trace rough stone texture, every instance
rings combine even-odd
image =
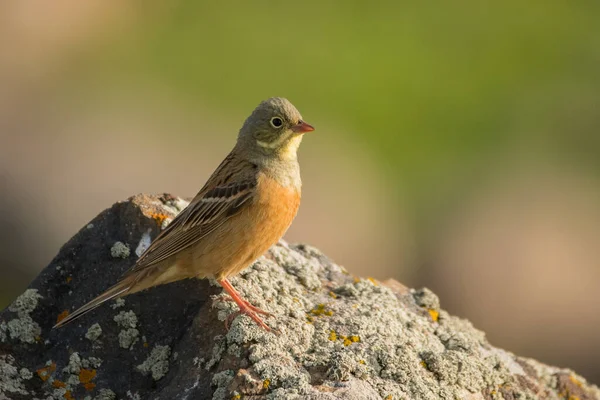
[[[254,399],[537,399],[600,400],[600,390],[569,370],[547,366],[494,347],[469,322],[450,315],[440,308],[439,298],[428,289],[410,290],[395,281],[382,282],[354,277],[311,246],[280,243],[232,282],[250,302],[276,315],[266,321],[277,333],[264,332],[244,316],[235,319],[228,333],[222,321],[237,307],[225,299],[220,288],[207,280],[189,280],[159,287],[107,304],[61,329],[51,330],[57,319],[88,301],[113,284],[165,225],[186,205],[185,201],[168,195],[152,196],[138,195],[103,212],[65,244],[57,256],[22,295],[0,314],[0,399]]]

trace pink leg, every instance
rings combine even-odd
[[[257,314],[262,314],[268,316],[272,315],[252,305],[242,298],[227,279],[217,281],[231,297],[231,299],[239,306],[239,311],[230,315],[226,322],[226,327],[229,328],[229,324],[237,315],[242,314],[248,315],[254,321],[260,326],[267,331],[272,331],[260,318]]]

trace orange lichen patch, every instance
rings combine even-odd
[[[391,395],[389,395],[385,397],[385,400],[393,400],[393,396]]]
[[[233,400],[237,400],[241,399],[241,395],[239,394],[237,394],[233,396],[232,399]]]
[[[71,391],[66,391],[64,395],[62,396],[67,400],[75,400],[71,393]]]
[[[58,323],[62,320],[66,318],[70,313],[68,310],[64,310],[64,311],[60,313],[57,317],[56,323]]]
[[[356,277],[354,279],[354,283],[358,283],[362,280],[360,278]]]
[[[333,330],[331,330],[329,336],[329,340],[332,341],[336,341],[338,339],[337,336],[336,332]]]
[[[70,276],[66,278],[66,283],[70,283],[72,281],[72,277]]]
[[[66,383],[62,381],[56,379],[52,382],[52,386],[56,388],[62,388],[66,387]]]
[[[270,384],[270,379],[265,379],[263,382],[263,389],[267,390],[269,388]]]
[[[349,338],[344,336],[345,337],[339,338],[344,341],[343,342],[344,346],[348,346],[352,344],[352,342]]]
[[[379,283],[378,282],[378,281],[371,277],[366,278],[377,287]]]
[[[332,291],[329,291],[329,296],[335,299],[339,298],[337,297],[339,296]]]
[[[88,383],[83,384],[84,388],[88,391],[92,391],[96,386],[96,384],[92,382],[88,382]]]
[[[95,378],[96,374],[96,370],[94,369],[84,369],[82,368],[79,373],[79,379],[82,384],[88,383],[93,379]]]
[[[143,347],[147,348],[149,346],[148,342],[144,342],[143,345]]]
[[[429,309],[428,312],[429,313],[431,317],[434,322],[437,322],[439,318],[439,311],[437,311],[433,309]]]
[[[167,218],[171,218],[168,215],[159,213],[153,213],[150,215],[156,222],[157,220],[158,225],[162,225],[162,224]]]
[[[56,363],[53,362],[51,365],[38,369],[36,372],[42,381],[47,381],[50,377],[52,373],[56,370]]]

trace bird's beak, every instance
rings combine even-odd
[[[302,134],[307,132],[314,131],[314,127],[311,125],[301,120],[300,120],[298,124],[295,125],[291,128],[293,132]]]

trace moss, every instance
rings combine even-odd
[[[159,345],[155,346],[148,358],[141,364],[136,367],[137,370],[144,374],[148,374],[151,373],[152,377],[155,381],[159,380],[167,374],[169,370],[169,357],[171,353],[171,350],[169,346],[163,346]]]
[[[129,257],[130,255],[130,248],[128,244],[125,244],[119,241],[118,241],[113,244],[113,245],[110,250],[112,258],[120,258],[124,259]]]

